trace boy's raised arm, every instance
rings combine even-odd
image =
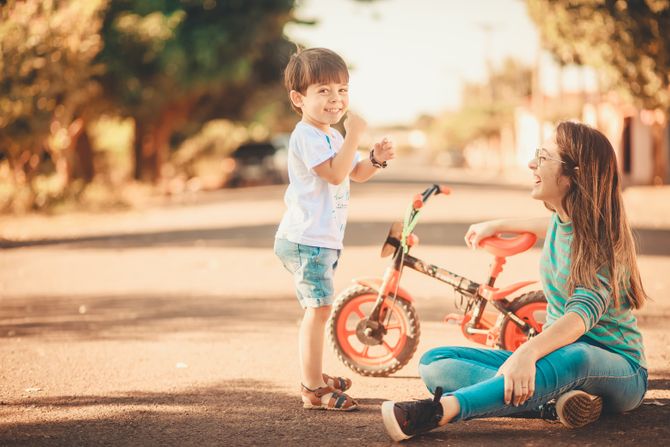
[[[374,174],[378,172],[379,168],[374,166],[369,158],[362,159],[364,160],[359,161],[350,174],[351,180],[357,182],[364,182],[371,178]],[[374,144],[372,154],[377,162],[385,162],[395,158],[394,145],[390,139],[386,138]]]
[[[367,123],[363,118],[351,112],[349,112],[344,124],[346,135],[340,150],[335,156],[316,166],[314,170],[318,176],[334,185],[339,185],[350,173],[353,160],[363,134],[367,128]]]

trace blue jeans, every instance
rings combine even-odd
[[[495,376],[498,369],[512,353],[511,351],[458,347],[443,347],[430,350],[420,359],[419,372],[424,382],[432,393],[440,385],[447,395],[454,395],[460,403],[460,414],[453,421],[487,417],[501,417],[536,409],[541,405],[573,389],[581,390],[602,397],[604,411],[621,412],[632,410],[641,404],[647,388],[647,369],[632,364],[621,355],[588,343],[577,341],[545,356],[536,363],[535,393],[528,401],[517,407],[504,404],[504,376]]]
[[[332,305],[334,298],[333,276],[337,267],[341,250],[299,244],[278,237],[275,241],[274,251],[285,267],[293,276],[296,293],[299,302],[303,309],[308,308],[315,308]]]

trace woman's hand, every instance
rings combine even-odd
[[[499,221],[486,221],[471,225],[467,231],[464,238],[467,246],[472,249],[476,249],[481,241],[486,238],[494,235],[499,232]]]
[[[506,405],[512,404],[516,406],[522,405],[533,396],[535,390],[536,362],[536,358],[527,350],[520,348],[511,355],[503,364],[499,369],[496,375],[504,375],[504,401]]]

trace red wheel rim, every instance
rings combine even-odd
[[[387,328],[387,333],[384,337],[381,345],[372,346],[361,343],[356,334],[356,327],[360,321],[368,316],[378,296],[372,294],[358,295],[348,302],[343,308],[337,321],[336,330],[337,341],[343,353],[354,362],[364,366],[377,366],[390,362],[401,354],[407,342],[408,325],[397,305],[390,307],[391,316]],[[384,304],[383,310],[389,309],[390,301]]]
[[[514,313],[526,322],[539,333],[540,333],[546,318],[546,303],[542,302],[537,302],[524,305]],[[514,351],[523,343],[527,340],[527,336],[517,325],[510,321],[506,326],[506,330],[504,334],[504,345],[507,350]],[[542,318],[538,319],[541,314]]]

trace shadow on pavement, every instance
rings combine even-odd
[[[48,341],[80,340],[155,340],[167,334],[181,332],[207,332],[213,334],[234,334],[263,333],[272,325],[286,326],[298,321],[302,315],[300,308],[296,305],[294,296],[252,298],[248,297],[240,298],[232,296],[203,296],[124,294],[120,295],[52,296],[24,296],[0,301],[0,339],[13,338],[42,337],[48,333]],[[450,292],[443,300],[417,300],[416,307],[421,322],[441,322],[446,314],[456,311]],[[639,315],[639,322],[642,329],[665,327],[668,316]]]
[[[277,389],[267,382],[240,379],[207,387],[171,393],[134,392],[108,396],[63,396],[25,399],[3,403],[3,410],[22,411],[29,407],[37,411],[49,411],[49,419],[30,423],[1,424],[0,443],[4,446],[61,446],[84,445],[123,446],[138,445],[218,446],[223,445],[246,446],[264,445],[305,446],[340,446],[344,444],[372,446],[392,445],[384,431],[378,408],[383,399],[360,398],[360,410],[353,413],[343,413],[302,410],[298,397]],[[410,445],[438,445],[499,446],[539,445],[565,446],[584,445],[656,445],[670,435],[667,421],[670,416],[670,402],[666,399],[660,405],[645,405],[625,415],[603,415],[599,421],[582,429],[569,430],[558,424],[537,420],[505,418],[474,420],[450,425],[413,440]],[[665,388],[669,381],[660,381]]]
[[[61,245],[73,249],[106,249],[157,247],[211,247],[265,248],[272,249],[277,224],[265,224],[222,228],[209,228],[130,233],[126,234],[110,234],[93,236],[15,241],[0,239],[0,249],[8,249]],[[424,245],[465,247],[463,237],[471,222],[431,222],[418,225],[416,233]],[[356,222],[348,222],[344,243],[345,247],[381,246],[390,226],[390,222]],[[634,230],[639,246],[639,255],[668,255],[670,251],[670,230],[640,228]]]
[[[173,296],[122,295],[118,296],[54,297],[40,297],[32,296],[0,301],[0,339],[12,337],[40,337],[47,333],[50,341],[74,340],[131,339],[155,339],[166,333],[196,331],[207,331],[214,334],[261,332],[267,331],[267,324],[274,323],[286,324],[297,320],[301,314],[294,297],[276,298],[253,298]]]
[[[225,445],[244,446],[269,445],[341,445],[343,436],[358,446],[363,439],[357,436],[356,429],[376,419],[377,413],[370,410],[358,412],[358,416],[302,410],[298,396],[280,391],[267,382],[242,379],[223,383],[210,387],[172,393],[157,393],[137,392],[108,396],[64,396],[28,399],[4,404],[3,409],[17,411],[30,406],[34,411],[49,410],[49,420],[30,423],[0,424],[0,446],[70,446],[77,445],[132,446],[221,446]],[[377,428],[375,436],[367,439],[373,442],[383,442],[386,436]]]

